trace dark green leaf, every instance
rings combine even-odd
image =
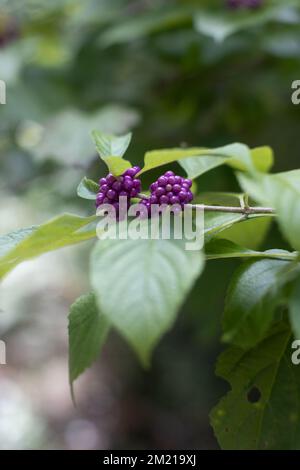
[[[231,347],[221,354],[217,366],[217,374],[225,379],[230,383],[231,389],[213,410],[211,414],[211,421],[220,446],[224,449],[240,450],[273,449],[288,449],[293,450],[300,449],[300,430],[299,426],[300,412],[300,366],[293,365],[291,359],[292,350],[290,346],[291,331],[289,327],[283,323],[275,325],[271,332],[253,349],[246,351],[237,347]]]
[[[298,278],[295,282],[293,286],[289,301],[289,316],[293,332],[296,339],[300,339],[300,278]]]
[[[230,342],[246,349],[253,346],[262,339],[273,320],[276,307],[283,301],[283,288],[286,283],[291,280],[293,275],[297,272],[297,262],[274,259],[263,259],[261,260],[253,260],[243,263],[236,271],[231,281],[227,295],[223,320],[224,341]],[[283,252],[283,257],[288,252]]]
[[[99,311],[96,303],[94,293],[80,296],[70,307],[69,322],[69,379],[71,385],[78,376],[95,361],[99,354],[101,348],[106,339],[109,328],[107,318]]]

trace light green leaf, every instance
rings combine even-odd
[[[289,316],[293,332],[296,339],[300,339],[300,278],[297,278],[293,286],[291,294],[289,300]]]
[[[178,148],[170,149],[157,150],[146,152],[144,160],[144,166],[141,171],[140,174],[163,165],[182,160],[181,165],[187,170],[188,174],[191,178],[194,178],[214,167],[221,165],[230,160],[230,165],[237,169],[244,171],[245,170],[251,171],[254,169],[252,160],[250,150],[245,144],[235,143],[214,149],[200,148],[194,148],[182,149]],[[200,159],[199,168],[195,168],[195,163],[191,161]],[[185,161],[182,159],[188,159],[187,167],[185,168]]]
[[[1,253],[5,253],[0,259],[0,278],[5,275],[21,262],[35,257],[47,252],[55,250],[62,247],[78,243],[95,237],[95,227],[93,224],[97,221],[97,216],[85,217],[81,217],[69,214],[63,214],[37,227],[28,229],[10,234],[0,238]]]
[[[300,170],[279,173],[271,175],[258,175],[256,179],[241,175],[238,176],[240,183],[245,191],[246,191],[255,199],[274,208],[278,215],[279,224],[282,232],[293,248],[300,251]]]
[[[206,241],[214,237],[219,233],[229,228],[235,224],[247,220],[244,214],[233,213],[213,212],[205,212],[204,217],[204,232]]]
[[[111,134],[107,134],[94,130],[92,133],[92,137],[96,146],[96,148],[102,160],[106,163],[108,167],[110,172],[115,175],[119,175],[123,173],[126,169],[131,167],[130,162],[122,158],[128,147],[130,143],[132,137],[131,133],[121,136],[116,136]]]
[[[268,450],[293,450],[300,449],[300,430],[299,426],[300,412],[300,367],[292,364],[290,342],[291,334],[290,329],[286,324],[280,323],[273,327],[269,334],[255,348],[248,351],[237,347],[231,347],[221,354],[217,366],[217,374],[225,379],[230,383],[231,389],[213,410],[211,414],[211,422],[220,446],[226,450],[255,450],[259,449]]]
[[[106,339],[109,328],[107,319],[98,309],[95,298],[94,293],[90,293],[81,296],[71,305],[70,310],[68,331],[69,329],[69,378],[71,386],[75,379],[96,360],[102,346]]]
[[[297,259],[298,253],[296,252],[292,253],[284,250],[270,250],[261,252],[252,250],[241,246],[227,239],[215,238],[208,242],[205,246],[205,252],[207,260],[215,259],[236,258],[266,258],[275,259],[288,260],[292,261]],[[222,235],[227,237],[227,233]]]
[[[132,136],[131,132],[122,136],[117,136],[110,134],[108,134],[94,130],[92,132],[92,136],[98,152],[101,158],[104,159],[109,156],[122,157],[125,153],[130,143]]]
[[[33,226],[26,228],[17,230],[2,236],[0,236],[0,259],[10,251],[16,246],[24,239],[33,233],[38,227],[39,226]]]
[[[77,189],[77,195],[82,198],[86,199],[90,199],[92,200],[96,199],[97,194],[99,190],[99,186],[95,181],[91,180],[86,177],[84,177],[79,184],[78,188]]]
[[[284,293],[283,289],[286,283],[291,280],[299,268],[295,262],[273,259],[264,259],[260,260],[253,260],[243,263],[234,274],[229,287],[226,299],[223,321],[223,340],[239,346],[245,349],[251,347],[261,340],[273,321],[275,310],[284,300]],[[283,256],[287,253],[283,251]]]
[[[144,365],[148,365],[151,352],[163,334],[170,329],[175,320],[178,309],[203,267],[203,256],[199,251],[185,251],[185,240],[141,239],[137,240],[107,239],[97,242],[91,256],[91,280],[100,310],[131,345]]]
[[[250,150],[250,157],[247,155],[245,147],[241,144],[232,144],[219,149],[212,150],[212,152],[219,153],[224,156],[203,155],[201,158],[193,156],[185,158],[178,163],[180,164],[186,172],[189,178],[194,179],[211,170],[224,164],[226,164],[236,169],[244,170],[251,169],[250,160],[251,159],[256,170],[263,172],[269,171],[273,163],[273,153],[271,148],[267,147],[260,147]]]
[[[251,156],[254,163],[255,168],[259,171],[267,173],[272,168],[274,161],[274,154],[272,148],[271,148],[267,146],[261,146],[263,147],[259,147],[252,149],[251,150]]]
[[[259,217],[246,219],[242,224],[235,224],[226,230],[226,239],[230,240],[242,246],[244,246],[250,249],[257,249],[265,239],[267,233],[273,218],[272,214],[271,216]],[[223,238],[223,234],[219,235]]]

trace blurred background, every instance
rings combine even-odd
[[[39,0],[0,0],[0,78],[7,84],[7,103],[0,106],[0,234],[22,227],[37,224],[59,213],[70,212],[85,215],[94,213],[93,202],[80,200],[76,195],[77,184],[85,174],[97,181],[106,171],[95,152],[89,134],[93,128],[111,133],[122,133],[132,130],[134,134],[127,156],[135,164],[141,163],[145,150],[184,145],[214,147],[237,141],[253,146],[268,144],[276,151],[275,172],[299,167],[299,108],[291,103],[291,83],[300,78],[300,1],[261,0],[256,8],[230,8],[225,0]],[[208,413],[228,387],[214,375],[214,365],[220,349],[220,325],[226,287],[237,261],[210,262],[182,308],[175,326],[156,349],[151,370],[145,373],[119,335],[111,335],[98,362],[78,380],[75,386],[78,405],[75,409],[69,395],[67,361],[67,310],[75,298],[89,289],[88,259],[91,246],[89,242],[21,264],[0,285],[0,339],[7,343],[7,365],[0,367],[0,449],[192,449],[217,449],[218,445],[209,424]],[[239,189],[230,169],[223,167],[198,178],[199,191],[235,191]],[[274,226],[266,234],[265,225],[260,237],[244,236],[243,243],[249,246],[260,242],[261,247],[286,246]]]

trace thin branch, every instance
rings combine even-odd
[[[256,214],[275,214],[275,209],[268,207],[252,207],[248,206],[246,199],[241,206],[228,206],[197,204],[187,204],[187,207],[194,209],[199,209],[204,211],[217,212],[234,213],[238,213],[247,215]],[[148,197],[147,195],[140,193],[136,196],[141,199],[147,199]]]
[[[267,207],[253,207],[247,206],[243,207],[233,206],[222,206],[194,204],[188,204],[187,206],[192,208],[194,209],[198,209],[206,211],[222,212],[227,213],[239,213],[247,215],[256,214],[275,214],[275,210],[273,208]]]

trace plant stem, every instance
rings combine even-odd
[[[187,207],[194,209],[199,209],[205,211],[210,211],[230,213],[239,213],[247,215],[256,214],[275,214],[275,209],[268,207],[251,207],[247,205],[239,206],[228,206],[197,204],[187,204]],[[148,196],[141,193],[136,196],[142,199],[147,199]]]
[[[275,210],[273,208],[267,207],[250,207],[244,206],[246,207],[230,206],[221,206],[194,204],[188,204],[188,207],[190,207],[194,209],[200,209],[206,211],[210,211],[230,213],[239,213],[247,215],[256,214],[275,214]]]

